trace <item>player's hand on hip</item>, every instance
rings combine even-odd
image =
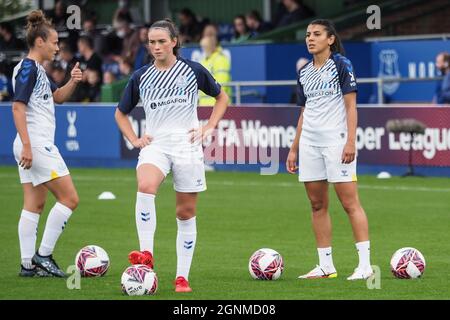
[[[286,168],[289,173],[294,174],[295,174],[298,169],[297,162],[297,156],[298,152],[294,150],[290,150],[287,159],[286,164]]]
[[[135,139],[132,143],[132,144],[135,148],[139,148],[141,149],[150,144],[152,140],[152,136],[151,138],[150,136],[146,134],[140,138]]]
[[[29,145],[24,145],[21,153],[21,157],[19,162],[19,166],[20,166],[24,169],[30,169],[32,166],[32,153],[31,146]]]
[[[354,161],[355,160],[356,152],[356,148],[354,143],[347,143],[344,147],[342,155],[342,163],[347,164],[348,164]]]
[[[195,128],[190,130],[189,133],[191,135],[190,142],[193,143],[200,143],[209,136],[211,135],[214,129],[214,128],[208,125],[206,125],[204,126],[199,128]]]
[[[76,83],[77,83],[83,80],[82,79],[83,74],[80,68],[79,67],[79,62],[77,62],[71,72],[71,79]]]

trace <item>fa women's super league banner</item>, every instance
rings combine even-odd
[[[450,108],[430,106],[416,107],[400,106],[374,106],[358,107],[358,122],[357,137],[358,159],[359,164],[378,165],[407,165],[409,157],[409,148],[412,147],[412,159],[414,165],[450,167]],[[217,129],[209,140],[204,142],[205,159],[207,163],[219,165],[257,165],[270,167],[269,173],[274,173],[279,170],[284,171],[284,164],[291,144],[295,136],[297,122],[299,115],[299,109],[294,107],[241,106],[239,107],[229,107],[224,117],[220,122]],[[411,136],[407,133],[392,133],[387,130],[386,125],[388,121],[397,119],[415,119],[421,122],[426,126],[425,133],[414,136],[412,144],[410,142]],[[130,114],[135,130],[143,132],[144,128],[144,113],[142,108],[137,108]],[[137,158],[138,151],[131,148],[126,142],[122,140],[122,158]],[[198,108],[199,119],[205,124],[213,108]]]
[[[358,107],[358,124],[357,135],[358,163],[364,165],[407,165],[409,160],[409,150],[412,146],[412,164],[433,167],[450,167],[450,108],[431,106],[413,107],[402,105],[394,106],[365,106]],[[232,165],[244,170],[255,168],[267,168],[266,174],[284,171],[286,157],[295,135],[299,112],[298,107],[264,106],[231,106],[228,110],[210,139],[204,142],[205,163],[216,165]],[[119,166],[134,163],[137,159],[139,151],[126,141],[120,133],[114,119],[115,106],[89,106],[69,105],[56,107],[56,121],[57,125],[55,142],[66,161],[80,165],[106,166],[110,165]],[[12,146],[16,132],[12,118],[11,105],[0,105],[0,163],[13,163]],[[424,134],[414,136],[411,144],[409,133],[390,133],[386,127],[388,121],[398,119],[415,119],[423,123],[426,128]],[[129,117],[136,132],[141,136],[145,129],[144,112],[142,108],[135,108]],[[199,120],[205,124],[213,108],[203,107],[198,109]]]

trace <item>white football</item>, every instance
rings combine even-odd
[[[104,249],[98,246],[94,245],[88,245],[81,249],[77,254],[75,260],[75,264],[77,269],[83,277],[97,277],[105,275],[108,270],[110,265],[110,261],[108,255]]]
[[[267,280],[277,280],[281,275],[284,269],[284,265],[282,256],[276,251],[272,249],[266,248],[262,248],[253,253],[249,260],[249,270],[250,274],[254,279]]]
[[[390,262],[392,274],[396,277],[402,279],[412,279],[421,277],[425,270],[426,263],[424,257],[420,251],[414,248],[410,247],[405,247],[396,251],[393,255]]]
[[[141,265],[133,265],[127,268],[123,273],[121,279],[122,292],[126,294],[131,296],[148,295],[152,295],[156,293],[158,286],[158,281],[156,273],[152,269],[145,265]]]

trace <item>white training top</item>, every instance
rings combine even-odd
[[[356,82],[351,62],[345,57],[339,54],[332,54],[321,68],[315,68],[312,60],[299,70],[299,76],[297,84],[298,106],[304,106],[303,115],[303,122],[300,143],[315,146],[333,146],[345,144],[347,137],[347,121],[346,110],[343,96],[348,93],[357,91]]]
[[[14,69],[12,80],[14,95],[13,101],[19,101],[26,104],[26,116],[27,128],[30,139],[31,147],[48,146],[54,144],[55,129],[56,127],[53,93],[57,87],[47,76],[43,66],[31,59],[25,58],[18,63]],[[22,143],[18,133],[16,136],[15,143]]]
[[[199,124],[197,114],[198,90],[202,90],[205,94],[215,97],[220,93],[220,86],[206,69],[198,63],[177,57],[176,63],[169,70],[157,70],[153,64],[147,65],[133,73],[126,87],[118,106],[120,111],[127,114],[141,101],[145,111],[146,119],[145,133],[153,138],[151,144],[165,153],[178,155],[181,151],[191,147],[188,131],[194,128],[198,128]]]

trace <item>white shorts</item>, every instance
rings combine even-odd
[[[182,156],[177,156],[165,153],[150,144],[142,149],[141,149],[138,160],[137,168],[143,164],[152,164],[159,168],[165,177],[172,171],[173,173],[173,180],[174,190],[178,192],[191,193],[204,191],[207,189],[206,185],[205,170],[204,166],[203,153],[202,149],[191,152]]]
[[[18,165],[19,176],[21,184],[27,183],[31,183],[36,186],[41,184],[63,176],[69,175],[70,173],[64,161],[59,152],[58,148],[54,145],[50,145],[43,147],[32,147],[32,165],[30,169],[24,169]],[[13,149],[15,158],[19,165],[22,149],[22,143],[14,143]]]
[[[357,181],[356,168],[357,163],[356,159],[349,164],[342,163],[342,154],[344,145],[325,147],[319,147],[301,144],[299,147],[299,181],[304,182],[326,180],[332,183]]]

